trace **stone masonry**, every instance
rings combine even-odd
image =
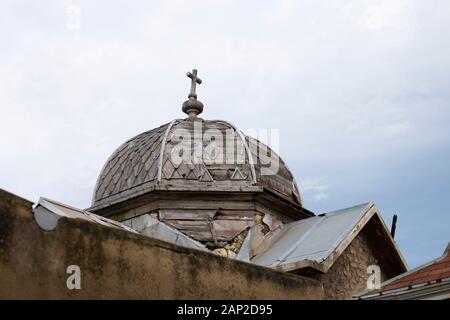
[[[369,276],[366,269],[371,265],[380,265],[375,253],[372,249],[368,238],[363,229],[351,243],[328,271],[327,273],[323,274],[313,270],[299,270],[294,273],[306,276],[320,281],[324,287],[325,293],[325,299],[352,299],[354,293],[360,292],[367,289],[367,280]],[[381,268],[381,282],[387,278]]]

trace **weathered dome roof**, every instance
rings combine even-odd
[[[93,196],[92,207],[101,207],[115,203],[155,190],[198,191],[241,191],[263,189],[297,205],[301,205],[301,199],[293,175],[281,159],[269,148],[255,139],[245,135],[231,124],[224,121],[207,121],[197,117],[177,120],[141,134],[125,142],[112,154],[101,171]],[[200,135],[194,128],[201,128]],[[271,175],[270,168],[276,169]]]

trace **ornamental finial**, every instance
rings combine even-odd
[[[197,99],[196,89],[196,85],[202,83],[202,81],[197,75],[197,69],[193,69],[192,72],[187,72],[185,75],[191,79],[191,88],[190,92],[188,96],[188,100],[184,102],[182,107],[182,111],[189,115],[189,118],[196,118],[198,114],[200,114],[203,110],[203,104],[198,100]]]

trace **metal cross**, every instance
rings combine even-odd
[[[197,77],[197,69],[193,69],[192,72],[187,72],[186,75],[188,77],[191,79],[191,89],[190,93],[188,97],[190,98],[191,97],[197,98],[196,91],[196,86],[197,82],[199,84],[203,83],[201,79]]]

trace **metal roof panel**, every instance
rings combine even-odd
[[[347,236],[360,220],[368,211],[372,207],[372,202],[340,210],[301,220],[284,225],[275,231],[263,241],[268,242],[263,245],[268,248],[262,253],[252,258],[251,262],[264,266],[271,267],[303,260],[310,260],[319,263],[325,260]]]
[[[63,217],[71,219],[79,219],[86,220],[90,222],[103,225],[109,227],[121,229],[134,233],[138,233],[160,240],[184,247],[207,251],[208,249],[200,243],[190,238],[179,231],[172,228],[147,214],[129,220],[125,223],[123,223],[100,216],[85,210],[81,210],[46,198],[40,198],[36,208],[34,210],[35,216],[42,216],[48,214],[52,214],[58,217]],[[50,227],[55,225],[42,218],[40,221],[45,221],[48,225]],[[39,209],[41,208],[45,208],[45,212]]]

